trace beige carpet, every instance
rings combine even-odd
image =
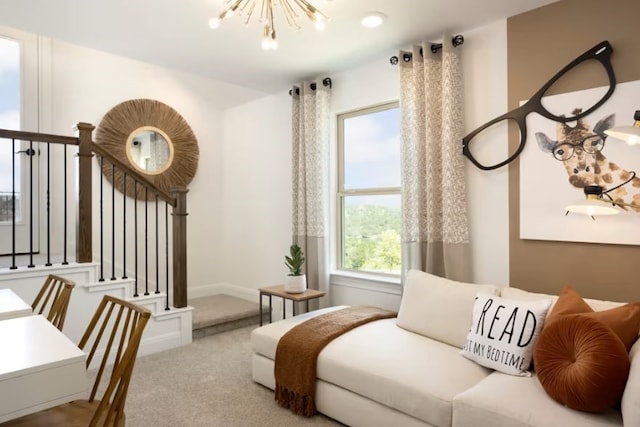
[[[240,319],[250,316],[257,316],[259,313],[259,306],[257,300],[253,302],[227,295],[220,294],[205,297],[190,299],[188,304],[193,307],[192,320],[193,328],[197,329],[217,324]]]
[[[192,318],[193,339],[199,339],[211,335],[247,326],[259,324],[259,305],[257,301],[253,302],[227,295],[221,294],[197,298],[189,299],[189,305],[193,307]],[[268,315],[268,310],[265,308],[265,319]]]
[[[253,382],[251,378],[251,360],[250,333],[256,326],[250,326],[196,340],[190,345],[138,358],[135,366],[126,405],[127,427],[238,426],[244,427],[261,426],[340,426],[341,424],[319,414],[309,418],[300,417],[278,406],[274,399],[274,392]]]

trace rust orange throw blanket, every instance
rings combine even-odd
[[[382,319],[396,317],[397,313],[374,307],[362,306],[354,306],[323,314],[308,320],[294,327],[282,336],[277,345],[275,360],[275,378],[276,382],[275,399],[281,406],[291,409],[294,413],[299,415],[310,416],[316,413],[316,409],[314,400],[316,375],[317,357],[320,352],[331,340],[352,329],[369,322]]]

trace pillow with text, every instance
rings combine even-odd
[[[541,331],[544,321],[552,301],[548,300],[528,301],[513,300],[485,294],[478,294],[474,301],[472,317],[472,324],[463,348],[460,353],[465,357],[483,366],[508,374],[521,376],[530,375],[528,370],[532,361],[533,348]]]

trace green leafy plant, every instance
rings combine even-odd
[[[285,264],[290,271],[290,275],[297,276],[302,275],[302,267],[305,261],[304,253],[301,248],[298,244],[292,244],[290,248],[290,255],[285,255]]]

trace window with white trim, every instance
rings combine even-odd
[[[386,275],[401,275],[401,247],[400,243],[401,221],[400,184],[400,120],[398,103],[394,102],[345,113],[338,115],[338,166],[337,223],[338,237],[337,264],[339,270]]]
[[[20,129],[20,97],[20,41],[0,36],[0,95],[0,128],[9,129]],[[10,218],[12,179],[12,162],[13,158],[11,150],[0,151],[0,222],[7,222]],[[19,161],[16,165],[16,174],[20,177],[20,164]],[[21,210],[17,209],[16,215],[19,221]],[[2,148],[9,148],[8,144]]]
[[[39,111],[38,107],[39,93],[42,88],[38,78],[39,70],[39,43],[37,35],[8,28],[0,27],[0,128],[15,130],[39,131]],[[15,211],[18,251],[23,252],[21,243],[28,230],[23,213],[27,212],[25,204],[29,197],[27,184],[29,177],[26,163],[29,157],[24,154],[27,141],[16,141],[14,146],[11,140],[2,140],[0,144],[0,254],[9,253],[11,249],[12,223],[12,198],[15,194],[16,204]],[[35,183],[34,194],[37,194],[38,176],[38,161],[36,161],[33,173]],[[34,239],[37,243],[37,226]],[[33,216],[37,220],[38,216],[37,211]],[[36,201],[35,209],[39,209]]]

